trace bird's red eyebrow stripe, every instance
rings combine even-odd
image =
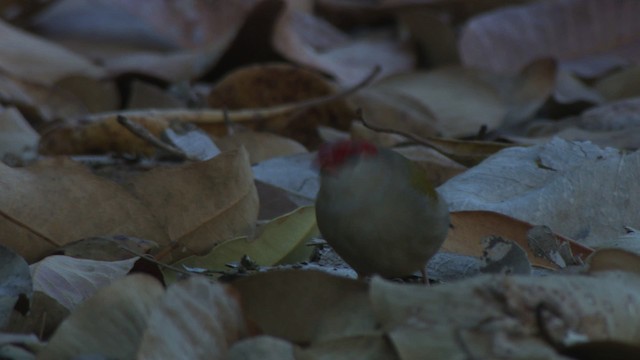
[[[373,144],[363,141],[344,140],[339,142],[324,144],[320,149],[318,155],[318,163],[321,169],[327,169],[335,167],[343,163],[350,156],[358,154],[365,154],[372,155],[378,152],[377,148]]]

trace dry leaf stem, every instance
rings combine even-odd
[[[157,110],[153,109],[121,111],[95,114],[84,117],[84,120],[91,122],[103,122],[116,120],[120,116],[133,120],[144,118],[151,118],[169,121],[176,121],[189,122],[203,124],[224,123],[227,116],[229,121],[239,123],[253,121],[304,109],[333,101],[351,95],[364,87],[371,82],[380,71],[380,67],[376,66],[367,77],[357,84],[338,93],[294,103],[288,103],[270,107],[246,109],[228,111],[225,109],[167,109]]]

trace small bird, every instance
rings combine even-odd
[[[347,140],[323,145],[318,154],[318,163],[320,168],[321,184],[316,201],[316,212],[318,227],[325,240],[361,277],[376,274],[389,278],[406,277],[419,270],[425,275],[426,263],[439,249],[446,237],[450,225],[448,206],[429,181],[423,169],[396,152],[362,141]]]

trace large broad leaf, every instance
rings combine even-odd
[[[137,354],[137,359],[221,359],[226,358],[227,349],[230,344],[247,335],[246,324],[237,298],[230,287],[226,287],[201,276],[195,276],[169,287],[165,295],[151,314]]]
[[[546,225],[556,232],[591,245],[616,238],[623,230],[623,226],[634,226],[640,222],[640,209],[637,202],[631,201],[640,191],[640,184],[637,180],[640,175],[640,153],[627,154],[611,148],[602,149],[588,142],[568,142],[558,138],[547,143],[529,148],[514,148],[503,150],[477,166],[449,181],[439,188],[448,202],[452,211],[469,210],[487,210],[502,213],[538,225]]]
[[[637,61],[640,42],[640,23],[634,19],[640,10],[640,3],[633,0],[561,0],[557,1],[540,1],[517,7],[505,8],[476,17],[468,23],[462,33],[459,45],[461,57],[465,65],[503,72],[516,72],[537,58],[554,57],[580,75],[591,76],[603,73],[628,61]]]
[[[163,287],[156,279],[146,275],[132,275],[120,280],[98,292],[95,296],[78,306],[72,314],[59,327],[48,344],[38,355],[38,359],[48,360],[71,359],[84,355],[102,355],[108,358],[123,359],[134,359],[152,311],[158,304],[164,293]]]

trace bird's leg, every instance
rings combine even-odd
[[[421,269],[420,271],[422,276],[422,281],[425,286],[430,286],[430,284],[427,272],[427,265],[425,264]]]

